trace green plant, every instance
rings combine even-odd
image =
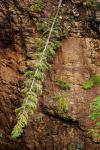
[[[96,0],[84,0],[84,3],[83,3],[86,8],[90,9],[94,9],[96,4]]]
[[[36,27],[37,31],[41,32],[45,35],[46,34],[50,31],[50,28],[52,23],[52,19],[50,18],[43,21],[40,21],[36,22]]]
[[[44,38],[40,39],[42,38],[36,38],[35,41],[36,48],[38,53],[36,53],[36,56],[39,57],[40,56],[41,58],[41,54],[43,53],[41,53],[43,50],[45,45],[46,39]],[[55,40],[49,42],[48,49],[48,53],[50,53],[50,52],[52,53],[47,55],[50,56],[52,55],[50,54],[54,55],[56,53],[53,51],[60,47],[60,40],[59,42],[56,38]]]
[[[61,80],[56,80],[56,84],[63,90],[70,89],[70,87],[69,83],[65,82],[67,81]]]
[[[43,0],[35,0],[35,1],[36,2],[30,3],[30,5],[28,9],[30,13],[34,12],[39,13],[43,12],[44,6]]]
[[[66,32],[62,29],[64,28],[62,27],[63,28],[59,27],[55,30],[54,29],[53,36],[57,38],[57,40],[62,40],[68,36],[68,32]]]
[[[23,130],[28,124],[28,122],[30,114],[35,112],[37,104],[38,99],[36,98],[42,94],[42,83],[45,77],[45,71],[49,69],[50,66],[48,62],[49,61],[52,59],[55,53],[54,49],[55,50],[58,47],[59,43],[55,38],[55,41],[51,41],[46,51],[44,53],[44,48],[38,47],[37,48],[39,52],[38,53],[36,62],[35,66],[36,70],[35,73],[31,71],[28,71],[25,73],[26,79],[24,82],[25,89],[24,87],[23,92],[25,96],[24,100],[21,107],[17,109],[16,108],[17,119],[17,123],[14,128],[11,134],[11,136],[14,140],[15,139],[22,135],[23,131]]]
[[[29,70],[25,72],[25,76],[28,77],[34,76],[32,75],[34,74],[33,71]]]
[[[87,89],[91,89],[94,85],[100,85],[100,75],[98,74],[95,75],[90,78],[90,80],[85,81],[83,85],[83,88],[87,90]]]
[[[37,53],[35,54],[37,58],[38,61],[41,57],[45,57],[43,58],[44,60],[44,62],[46,57],[48,61],[52,60],[54,55],[55,55],[55,50],[60,47],[60,41],[58,41],[55,39],[54,41],[50,41],[46,52],[44,56],[42,54],[43,48],[44,50],[43,44],[44,46],[44,41],[39,38],[38,38],[36,43]],[[38,62],[36,60],[36,66],[35,64],[36,68],[38,66]],[[47,67],[48,65],[50,69],[50,65],[49,64],[45,62],[47,64]]]
[[[100,85],[100,75],[95,75],[93,78],[94,82],[96,85]]]
[[[70,143],[69,143],[66,150],[73,150],[73,145]]]
[[[11,134],[12,139],[16,139],[22,135],[24,129],[28,124],[29,119],[31,114],[32,114],[36,111],[38,99],[38,95],[39,97],[41,95],[43,90],[42,83],[44,81],[45,77],[45,73],[50,67],[50,62],[53,58],[55,54],[55,50],[60,46],[60,40],[61,40],[65,37],[64,34],[65,33],[61,23],[60,21],[57,21],[55,27],[53,26],[55,22],[53,19],[53,22],[47,23],[37,22],[41,24],[38,24],[36,23],[37,30],[42,33],[42,39],[37,39],[36,44],[35,42],[37,51],[35,55],[36,61],[36,62],[34,65],[34,72],[32,71],[27,71],[25,74],[25,76],[24,87],[22,91],[24,95],[24,99],[20,108],[16,109],[17,121],[17,122]],[[65,110],[68,109],[63,107],[66,105],[66,107],[68,106],[63,101],[63,104],[59,99],[59,107],[61,107],[62,111],[67,111]],[[48,32],[49,34],[49,36],[48,37]],[[52,28],[51,26],[52,23]],[[51,38],[46,38],[49,37]],[[45,29],[44,27],[45,25]],[[51,31],[49,32],[47,31]]]
[[[99,140],[98,139],[100,140],[100,96],[96,97],[92,105],[92,109],[93,109],[91,114],[90,117],[90,118],[96,122],[95,127],[91,129],[90,128],[90,132],[95,140]]]
[[[92,120],[95,120],[100,119],[100,96],[99,96],[97,97],[96,97],[94,102],[93,103],[93,111],[90,117],[91,117]],[[100,123],[100,122],[99,121],[99,123]]]
[[[99,129],[96,127],[95,127],[91,129],[90,128],[89,132],[92,136],[93,140],[96,142],[100,141],[100,127]]]
[[[56,38],[56,40],[61,40],[67,36],[68,36],[68,32],[67,31],[65,32],[63,28],[64,28],[62,25],[61,21],[59,18],[56,23],[56,27],[55,25],[51,38],[53,39]],[[47,18],[49,19],[44,20],[44,23],[43,20],[41,21],[36,22],[36,27],[37,31],[41,32],[45,38],[46,36],[47,38],[48,33],[49,33],[52,22],[53,19],[51,18]]]
[[[91,89],[93,87],[94,83],[92,80],[88,80],[84,82],[83,87],[83,88],[87,90],[87,89]]]
[[[55,111],[57,114],[61,115],[65,115],[69,108],[69,103],[70,105],[69,98],[69,97],[67,93],[55,93],[53,97],[53,98],[57,103],[57,107]]]
[[[44,38],[35,38],[35,42],[36,50],[39,52],[43,51],[45,45],[46,39]]]
[[[61,9],[61,14],[64,15],[69,15],[71,12],[72,11],[68,8],[64,7]]]

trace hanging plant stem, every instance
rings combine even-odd
[[[60,0],[59,3],[57,11],[53,21],[52,25],[50,29],[49,35],[46,42],[45,46],[42,52],[40,54],[39,52],[38,61],[35,66],[36,70],[33,76],[33,78],[29,77],[29,82],[24,83],[26,84],[25,92],[24,90],[25,96],[25,97],[23,101],[22,106],[20,108],[16,109],[17,118],[17,122],[11,134],[12,139],[16,139],[22,135],[24,129],[28,124],[29,116],[35,112],[37,107],[38,97],[39,96],[42,94],[42,83],[45,78],[45,73],[49,68],[50,67],[49,62],[50,59],[53,58],[54,54],[55,54],[55,50],[57,47],[57,42],[56,37],[53,42],[50,42],[50,40],[54,26],[56,22],[58,15],[60,7],[62,3],[62,0]]]

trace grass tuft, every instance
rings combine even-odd
[[[91,128],[89,132],[91,133],[94,140],[96,141],[100,141],[100,96],[97,96],[94,101],[92,105],[92,112],[90,116],[91,120],[95,121],[95,125],[92,129]]]
[[[63,90],[71,89],[70,88],[70,87],[69,83],[65,82],[67,81],[61,80],[57,80],[55,81],[58,86]]]
[[[96,85],[100,85],[100,75],[95,75],[94,78],[94,82]]]
[[[93,87],[94,83],[92,80],[88,80],[84,82],[83,87],[85,90],[91,89]]]
[[[44,8],[44,5],[43,0],[35,0],[35,2],[34,3],[30,3],[29,7],[28,8],[28,9],[30,13],[34,12],[39,13],[43,12]]]
[[[69,108],[70,102],[69,101],[69,97],[67,93],[55,93],[53,97],[53,98],[57,103],[57,107],[55,111],[57,114],[62,115],[66,115],[67,112]]]

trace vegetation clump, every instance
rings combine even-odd
[[[52,18],[48,18],[48,19],[36,22],[36,27],[37,31],[41,32],[45,38],[46,38],[48,34],[50,31],[51,26],[53,19]],[[55,39],[57,40],[61,40],[65,38],[67,35],[68,37],[68,33],[64,31],[66,30],[63,30],[64,27],[63,26],[60,19],[57,19],[55,28],[54,29],[52,33],[51,39],[57,38]]]
[[[28,9],[30,13],[34,12],[39,13],[43,12],[44,6],[43,0],[35,0],[35,2],[30,3],[30,4],[28,8]]]
[[[64,15],[69,15],[71,12],[72,11],[68,8],[64,7],[61,9],[61,14]]]
[[[63,93],[59,92],[61,93],[55,93],[53,97],[53,98],[57,103],[57,107],[55,111],[56,113],[60,115],[65,116],[69,108],[70,100],[69,102],[69,97],[67,93]]]
[[[91,133],[95,141],[96,140],[100,140],[100,96],[99,96],[97,97],[96,97],[94,102],[93,103],[92,108],[93,108],[92,112],[90,116],[91,119],[96,122],[95,127],[91,129],[90,128],[90,133]]]
[[[53,51],[60,47],[60,41],[59,41],[55,39],[54,41],[50,41],[48,46],[48,50],[47,54],[48,52],[47,56],[49,60],[53,57],[52,56],[56,55],[55,54],[55,51]],[[45,39],[40,38],[36,38],[35,41],[37,43],[35,43],[37,51],[36,55],[38,59],[40,55],[40,58],[42,53],[41,53],[43,50],[45,45],[46,39],[44,38]]]
[[[40,38],[36,39],[36,61],[34,68],[35,71],[30,71],[30,70],[25,73],[24,89],[22,90],[24,95],[24,99],[22,104],[20,108],[16,109],[17,121],[17,123],[14,128],[11,134],[12,139],[16,139],[22,135],[23,131],[24,128],[28,125],[28,121],[31,114],[33,114],[36,110],[37,106],[38,98],[42,93],[42,82],[44,81],[45,77],[45,73],[50,67],[50,62],[53,58],[55,54],[55,50],[60,46],[60,42],[64,37],[65,39],[65,32],[61,22],[57,20],[57,22],[55,26],[52,31],[52,35],[51,33],[51,29],[53,28],[49,28],[54,24],[53,20],[52,22],[47,21],[47,23],[40,22],[36,23],[37,31],[41,33],[42,34],[42,38]],[[59,104],[58,107],[57,111],[60,113],[63,113],[68,110],[67,109],[68,101],[66,100],[64,95],[62,96],[59,95],[58,97],[59,98],[55,97],[56,101],[58,99]],[[48,43],[46,43],[48,38],[49,33],[51,36]],[[38,6],[36,4],[33,8],[36,6]],[[37,8],[39,7],[35,7]]]
[[[47,18],[49,19],[43,20],[36,22],[36,27],[37,31],[42,32],[40,33],[47,34],[50,30],[50,28],[52,23],[52,19],[51,18]]]
[[[93,77],[94,82],[96,85],[100,85],[100,74],[99,76],[98,74]]]
[[[62,80],[56,80],[56,84],[63,90],[71,89],[70,88],[69,82],[68,84],[66,81]]]
[[[32,77],[33,75],[33,71],[29,70],[25,72],[25,76],[28,77]]]
[[[83,88],[87,90],[87,89],[91,89],[92,88],[94,84],[92,80],[88,80],[84,82],[83,87]]]
[[[70,143],[69,143],[66,149],[67,150],[73,150],[73,145]]]
[[[90,9],[94,9],[96,5],[96,0],[84,0],[83,4],[86,8]]]
[[[90,78],[90,80],[85,81],[83,85],[83,88],[87,90],[87,89],[91,89],[94,85],[100,85],[100,75],[97,74],[95,75],[94,76]]]

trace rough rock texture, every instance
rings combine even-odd
[[[100,95],[100,87],[94,86],[91,90],[85,91],[82,87],[83,82],[89,78],[91,74],[95,73],[100,74],[100,41],[96,37],[96,33],[93,32],[92,34],[94,38],[90,38],[90,32],[87,32],[88,28],[85,29],[83,28],[84,22],[80,23],[76,21],[74,25],[70,34],[70,37],[62,42],[62,46],[58,50],[52,66],[51,70],[47,72],[47,77],[44,83],[44,91],[43,95],[39,99],[39,106],[37,112],[33,117],[28,127],[25,131],[25,134],[21,138],[16,141],[12,141],[10,138],[10,134],[13,127],[16,121],[14,110],[15,108],[19,107],[22,100],[21,89],[23,77],[23,74],[28,68],[31,69],[32,60],[34,49],[34,39],[37,35],[34,28],[34,23],[31,16],[26,10],[24,3],[19,4],[17,0],[13,1],[5,1],[1,0],[0,5],[0,150],[64,150],[68,150],[70,146],[72,150],[76,150],[79,146],[83,150],[100,150],[100,145],[92,140],[91,135],[88,134],[88,129],[94,124],[88,117],[91,111],[91,104],[96,96]],[[70,107],[65,117],[55,114],[55,110],[56,104],[52,97],[53,93],[60,90],[54,81],[59,78],[63,79],[70,83],[71,89],[66,91],[70,96]],[[54,10],[57,3],[57,1],[49,1],[45,0],[47,8],[45,13],[50,12],[52,5]]]
[[[54,62],[53,72],[50,73],[51,75],[49,80],[53,80],[52,81],[56,80],[60,78],[70,83],[71,89],[65,92],[70,95],[70,99],[71,107],[67,115],[74,121],[78,121],[83,130],[84,128],[88,129],[91,125],[89,118],[90,117],[88,117],[91,111],[91,104],[96,96],[100,95],[100,87],[96,86],[94,87],[90,90],[84,90],[82,86],[84,82],[85,81],[89,79],[91,74],[100,74],[100,55],[99,57],[100,49],[100,44],[99,40],[97,40],[89,38],[77,38],[71,37],[69,38],[63,42],[62,46],[57,55]],[[50,82],[48,86],[48,79],[45,84],[46,84],[47,87],[46,88],[50,86],[48,89],[49,96],[52,95],[53,92],[50,91],[55,91],[55,86],[52,86],[52,84]],[[43,106],[45,103],[45,107],[47,107],[47,109],[50,113],[50,105],[52,111],[53,103],[52,105],[52,100],[47,102],[47,101],[44,97]],[[94,46],[94,44],[92,48],[91,43],[96,43],[94,42],[98,43],[98,51],[95,52]],[[94,59],[96,60],[92,62],[92,59]],[[94,54],[91,53],[93,52]]]

